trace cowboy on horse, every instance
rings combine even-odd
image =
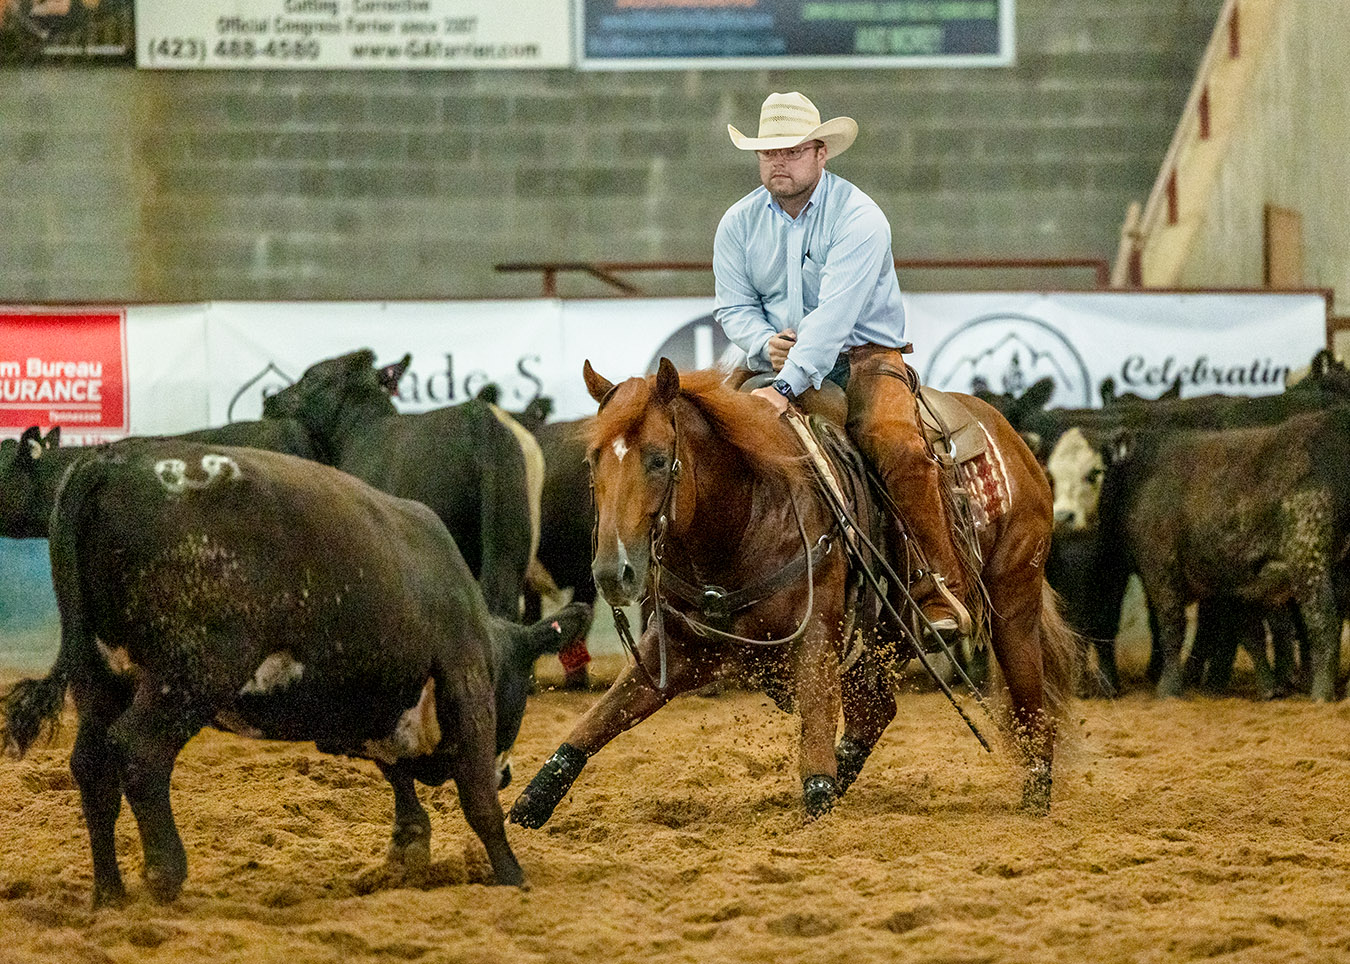
[[[878,472],[928,567],[910,591],[930,625],[945,636],[971,632],[971,620],[965,604],[965,579],[951,535],[951,521],[941,495],[940,468],[924,439],[916,397],[918,377],[906,364],[905,312],[895,270],[889,223],[877,204],[853,184],[826,170],[826,162],[851,147],[859,128],[851,117],[836,117],[822,123],[816,106],[801,93],[772,93],[762,104],[758,135],[750,138],[728,124],[732,144],[757,155],[762,186],[735,203],[722,218],[715,236],[716,317],[730,340],[746,352],[749,370],[777,374],[771,384],[753,390],[782,414],[794,401],[810,412],[824,381],[847,389],[847,432]]]

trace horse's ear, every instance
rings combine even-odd
[[[1102,404],[1105,408],[1111,406],[1116,400],[1116,387],[1114,377],[1108,376],[1102,380],[1099,389],[1099,393]]]
[[[60,446],[60,442],[61,430],[60,426],[55,426],[48,431],[43,440],[43,447],[49,449],[53,449]]]
[[[583,376],[588,392],[597,403],[603,402],[614,387],[613,383],[597,373],[587,358],[584,363],[583,370]]]
[[[652,399],[658,404],[665,405],[670,403],[678,395],[680,387],[680,380],[678,371],[670,360],[663,356],[660,360]]]

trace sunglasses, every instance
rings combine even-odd
[[[814,152],[819,146],[814,142],[797,146],[798,147],[774,150],[759,150],[755,152],[761,161],[769,161],[780,159],[791,161],[795,161],[801,158],[809,151]]]

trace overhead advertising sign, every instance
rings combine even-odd
[[[0,0],[0,67],[54,64],[131,64],[134,59],[132,0]]]
[[[234,0],[212,3],[185,3],[180,0],[136,0],[136,66],[155,69],[461,69],[566,67],[572,65],[571,4],[565,0]]]
[[[579,65],[584,69],[836,68],[991,66],[1011,65],[1014,54],[1013,0],[663,0],[582,0],[578,28]]]
[[[0,313],[0,431],[14,435],[33,424],[46,429],[56,426],[71,427],[83,434],[126,434],[128,427],[125,314],[123,310],[59,313]]]

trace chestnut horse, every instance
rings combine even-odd
[[[510,820],[529,827],[543,826],[593,754],[679,694],[732,675],[787,693],[801,719],[799,762],[807,815],[823,815],[849,785],[896,712],[886,647],[868,642],[862,658],[846,659],[849,563],[840,532],[790,426],[760,399],[731,390],[718,370],[679,374],[664,357],[655,376],[613,384],[584,365],[585,384],[601,409],[589,428],[588,450],[597,514],[593,576],[606,599],[617,608],[643,601],[645,628],[630,665],[580,721],[511,808]],[[1054,737],[1072,682],[1074,638],[1059,616],[1043,571],[1051,529],[1051,497],[1044,474],[1021,439],[992,407],[969,396],[956,396],[982,423],[1006,481],[1007,510],[979,531],[992,646],[1011,701],[1013,742],[1028,769],[1021,806],[1032,813],[1048,812]],[[708,630],[708,607],[687,591],[690,584],[726,601],[722,631]],[[844,734],[834,745],[842,703]]]

